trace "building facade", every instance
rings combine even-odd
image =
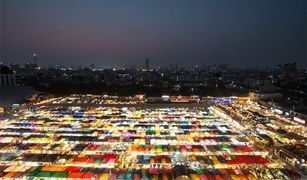
[[[4,65],[0,65],[0,86],[16,86],[16,76],[12,70],[6,66]]]

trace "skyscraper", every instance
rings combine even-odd
[[[146,59],[145,60],[145,69],[148,70],[149,70],[150,66],[150,63],[148,58]]]
[[[36,68],[38,66],[37,57],[37,53],[34,52],[32,56],[33,63]]]

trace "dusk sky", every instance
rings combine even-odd
[[[306,0],[151,0],[24,0],[1,0],[1,56],[7,64],[12,62],[23,64],[31,59],[32,52],[37,52],[39,64],[47,65],[51,64],[72,65],[85,65],[93,63],[98,67],[123,67],[131,65],[143,66],[145,58],[149,58],[152,66],[167,66],[172,63],[182,66],[221,64],[225,63],[237,67],[263,67],[276,65],[288,60],[297,62],[298,67],[307,67],[306,47],[307,37],[307,5]]]

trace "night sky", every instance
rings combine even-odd
[[[39,56],[38,60],[40,64],[47,65],[51,64],[70,65],[87,65],[92,63],[99,67],[105,68],[112,67],[125,67],[131,65],[143,66],[145,58],[149,58],[152,66],[168,66],[173,63],[182,66],[221,64],[225,63],[237,67],[263,67],[276,65],[288,60],[297,62],[299,67],[307,67],[306,49],[307,35],[307,5],[306,0],[47,0],[1,0],[1,56],[7,64],[12,62],[23,64],[31,59],[32,52],[37,52]]]

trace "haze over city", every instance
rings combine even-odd
[[[287,0],[252,1],[238,0],[229,1],[199,0],[192,1],[178,0],[166,1],[162,0],[150,1],[108,1],[92,0],[88,1],[76,0],[55,0],[51,1],[27,0],[20,6],[20,0],[0,0],[1,25],[1,39],[0,56],[7,63],[17,63],[22,64],[31,61],[33,52],[38,53],[40,65],[83,65],[94,64],[98,67],[104,68],[115,67],[123,67],[132,65],[143,66],[145,58],[149,58],[152,66],[167,66],[171,64],[177,64],[181,66],[224,64],[228,64],[235,67],[260,67],[273,66],[287,61],[296,62],[299,67],[307,67],[306,48],[306,0],[300,0],[291,1]]]
[[[0,0],[0,179],[15,180],[83,179],[118,180],[293,180],[307,179],[307,0],[120,0]]]

